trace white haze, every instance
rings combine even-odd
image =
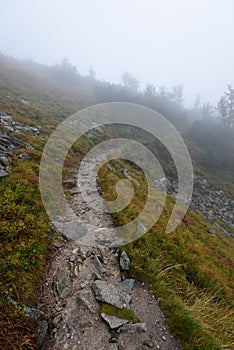
[[[31,58],[42,63],[53,64],[66,57],[72,64],[76,65],[81,74],[87,74],[91,65],[96,72],[98,78],[119,83],[123,71],[129,71],[142,82],[142,89],[147,81],[157,86],[164,85],[169,88],[174,85],[183,84],[187,104],[192,104],[197,94],[201,94],[202,100],[209,101],[214,104],[223,93],[228,83],[234,83],[234,0],[143,0],[42,0],[38,1],[28,0],[0,0],[1,17],[0,46],[0,52],[22,58]]]

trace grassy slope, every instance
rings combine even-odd
[[[1,293],[0,349],[33,349],[35,341],[34,336],[35,327],[21,312],[5,301],[10,296],[20,303],[35,306],[38,287],[40,283],[47,255],[50,248],[47,238],[48,222],[41,203],[38,186],[38,170],[40,155],[48,135],[58,122],[58,118],[64,118],[94,100],[85,100],[73,91],[65,91],[62,87],[56,86],[28,73],[22,72],[19,68],[1,60],[0,67],[0,110],[8,113],[23,123],[42,126],[42,135],[33,139],[27,136],[25,142],[33,145],[36,149],[31,162],[15,159],[12,164],[13,172],[10,178],[0,183],[0,216],[1,238],[0,245]],[[233,292],[233,267],[231,260],[233,249],[233,242],[224,237],[220,240],[206,234],[205,229],[211,226],[200,216],[189,213],[178,229],[171,235],[164,235],[164,228],[174,200],[168,198],[168,205],[160,219],[149,234],[126,247],[132,259],[132,274],[148,281],[155,293],[162,298],[162,305],[168,313],[170,326],[181,340],[185,349],[220,349],[222,344],[231,349],[233,342],[231,338],[231,312]],[[117,224],[124,223],[136,215],[141,210],[146,191],[146,185],[142,176],[135,168],[129,171],[141,182],[141,187],[136,189],[135,199],[128,208],[113,218]],[[114,185],[120,175],[118,168],[108,187],[105,187],[108,174],[103,167],[101,184],[111,199],[114,195]],[[92,145],[90,140],[84,139],[76,148],[79,157],[87,152]],[[72,151],[67,158],[66,166],[75,167]],[[24,105],[18,99],[22,97],[31,103]]]
[[[232,261],[234,244],[233,240],[226,237],[216,230],[217,234],[221,239],[207,234],[206,229],[212,227],[201,215],[188,212],[184,220],[174,232],[166,235],[164,231],[174,203],[174,198],[168,197],[166,206],[159,220],[148,233],[141,238],[125,247],[132,260],[131,275],[147,281],[155,293],[157,297],[161,297],[161,304],[166,311],[171,329],[178,337],[183,345],[184,349],[218,349],[225,348],[230,349],[234,346],[233,331],[234,312],[233,307],[234,274]],[[145,184],[143,176],[137,169],[118,161],[115,165],[115,174],[109,172],[105,165],[100,171],[100,179],[99,183],[103,190],[106,199],[111,200],[115,199],[115,184],[122,175],[120,168],[129,168],[129,174],[135,178],[142,185],[139,187],[132,183],[135,188],[135,196],[129,206],[121,212],[115,213],[113,217],[115,224],[122,225],[132,220],[141,210],[145,195]]]
[[[50,250],[50,243],[48,239],[48,232],[49,223],[41,201],[38,183],[39,165],[42,150],[47,138],[58,122],[57,116],[61,118],[82,108],[82,103],[69,93],[65,94],[62,88],[58,88],[35,76],[23,71],[14,63],[1,58],[0,63],[0,111],[7,113],[20,122],[27,125],[42,125],[42,131],[40,136],[34,138],[29,135],[17,134],[25,143],[30,143],[36,150],[27,152],[33,157],[31,161],[20,160],[15,155],[11,162],[12,174],[8,179],[0,182],[0,270],[1,274],[0,293],[0,349],[8,350],[31,349],[36,349],[35,329],[36,325],[26,317],[20,308],[23,305],[36,306],[38,293],[47,257]],[[19,308],[15,308],[8,300],[10,298],[18,302]],[[21,98],[28,100],[28,104],[19,103]]]

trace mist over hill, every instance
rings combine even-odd
[[[52,66],[43,65],[32,61],[18,59],[1,55],[0,60],[1,96],[1,108],[10,113],[14,112],[17,115],[27,112],[29,117],[36,121],[45,118],[56,118],[60,120],[90,105],[109,102],[126,102],[138,104],[148,107],[160,113],[175,125],[189,147],[195,166],[212,177],[216,177],[217,182],[222,178],[222,182],[229,182],[228,189],[230,190],[233,184],[234,164],[233,154],[234,148],[234,89],[229,85],[214,107],[209,102],[201,104],[199,97],[193,107],[189,109],[184,106],[183,88],[180,84],[170,90],[148,84],[143,92],[138,90],[139,82],[131,73],[124,72],[121,85],[95,79],[95,73],[91,70],[88,76],[82,76],[79,72],[79,67],[74,66],[65,59],[59,63]],[[27,99],[29,103],[22,106],[22,99]]]

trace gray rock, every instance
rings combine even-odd
[[[6,124],[5,129],[11,132],[14,132],[14,128],[8,125],[7,126]]]
[[[129,270],[130,262],[130,260],[126,252],[124,251],[122,251],[120,255],[120,265],[121,269],[126,271]]]
[[[207,232],[212,235],[215,235],[217,233],[213,230],[208,229]]]
[[[79,252],[79,254],[82,259],[86,259],[87,257],[86,253],[84,249],[80,247]]]
[[[123,325],[128,323],[128,320],[121,319],[115,316],[111,316],[104,314],[106,313],[101,313],[101,315],[102,319],[106,321],[111,329],[115,329],[118,328]]]
[[[34,308],[24,306],[26,307],[23,308],[25,313],[33,320],[38,320],[43,314],[43,312],[39,310]]]
[[[102,278],[102,277],[98,272],[94,272],[92,275],[92,277],[94,281],[97,280],[101,280]]]
[[[8,141],[10,140],[6,137],[0,137],[0,145],[5,146],[3,147],[7,147],[11,145],[11,141]]]
[[[97,300],[110,304],[120,309],[126,308],[130,308],[129,304],[131,300],[131,296],[127,293],[119,288],[105,281],[98,280],[93,283],[93,289]]]
[[[106,271],[106,270],[102,265],[98,257],[95,255],[94,258],[94,264],[100,274],[105,273]]]
[[[89,281],[85,280],[87,281],[84,281],[84,282],[80,284],[80,287],[83,289],[88,286],[89,286]]]
[[[99,306],[95,300],[94,296],[91,289],[90,288],[86,288],[86,289],[81,290],[78,295],[77,299],[77,303],[78,305],[80,304],[84,305],[86,309],[88,309],[91,313],[95,313],[99,308]]]
[[[0,164],[4,166],[8,166],[9,165],[9,161],[7,157],[5,156],[0,156]]]
[[[11,124],[13,121],[11,117],[12,116],[6,115],[2,115],[0,118],[0,120],[5,122],[9,124]]]
[[[70,263],[71,262],[75,262],[76,260],[76,256],[75,255],[71,255],[69,258]]]
[[[122,283],[124,287],[125,288],[129,290],[130,291],[132,291],[134,287],[135,280],[133,279],[125,279]]]
[[[62,316],[63,315],[59,314],[53,318],[53,325],[56,326],[59,324],[62,317]]]
[[[147,330],[147,328],[146,323],[137,323],[133,324],[128,324],[124,325],[116,331],[119,333],[123,333],[122,332],[130,334],[133,334],[137,332],[146,332]]]
[[[46,320],[41,320],[43,321],[39,321],[37,329],[38,338],[37,340],[39,350],[42,346],[44,342],[48,329],[48,324]]]
[[[67,271],[59,269],[56,274],[54,280],[54,290],[57,295],[62,298],[64,297],[66,293],[66,289],[67,289],[70,283],[69,275],[68,275]]]
[[[29,144],[26,144],[25,147],[25,149],[30,150],[35,150],[35,148]]]
[[[0,168],[0,181],[5,178],[9,176],[9,175],[5,170],[1,170]]]
[[[56,248],[60,248],[64,245],[59,241],[57,241],[53,243],[54,247]]]
[[[21,153],[20,155],[19,153],[19,158],[27,160],[31,160],[32,158],[29,154],[25,153]]]

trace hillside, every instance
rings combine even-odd
[[[74,173],[85,154],[96,144],[104,140],[123,136],[136,139],[148,147],[158,158],[168,178],[170,193],[167,197],[167,203],[159,220],[146,235],[124,247],[131,260],[130,269],[117,275],[124,280],[133,279],[149,288],[166,316],[168,329],[181,344],[183,349],[232,349],[234,345],[233,332],[233,292],[234,288],[233,257],[233,200],[234,188],[231,158],[223,159],[223,169],[217,165],[217,171],[213,169],[212,156],[209,164],[204,162],[206,150],[201,142],[193,139],[194,125],[189,118],[189,112],[173,100],[158,95],[153,98],[140,93],[134,93],[125,87],[106,83],[71,73],[70,66],[68,72],[30,62],[23,62],[0,55],[0,233],[1,308],[0,315],[0,349],[36,349],[38,324],[47,328],[51,343],[62,325],[59,317],[54,321],[54,315],[43,298],[54,298],[48,286],[45,273],[55,260],[73,267],[71,257],[75,247],[54,231],[43,207],[39,190],[39,169],[42,152],[50,134],[62,120],[78,110],[96,103],[118,101],[139,103],[155,109],[162,113],[185,135],[197,175],[193,200],[190,208],[182,222],[172,234],[165,234],[164,230],[174,204],[177,178],[172,159],[165,148],[155,140],[136,129],[106,127],[104,131],[96,130],[93,136],[87,135],[69,151],[64,164],[64,176],[67,199],[74,202]],[[115,186],[118,181],[130,177],[135,193],[133,200],[125,209],[112,215],[111,219],[116,226],[125,224],[137,216],[142,209],[147,192],[146,182],[140,169],[120,159],[105,164],[99,171],[99,180],[100,191],[105,199],[112,200],[116,198]],[[103,305],[104,311],[110,316],[117,315],[116,309],[107,310]],[[218,162],[223,153],[214,152],[214,159]],[[79,253],[74,259],[87,260]],[[121,313],[118,318],[134,317]],[[160,345],[162,350],[166,346],[163,339]],[[106,251],[102,257],[102,263],[108,255]],[[44,312],[37,315],[37,307]],[[55,311],[60,315],[64,310]],[[117,340],[123,337],[114,335]],[[87,215],[87,208],[82,215]],[[52,278],[48,283],[54,283]]]

